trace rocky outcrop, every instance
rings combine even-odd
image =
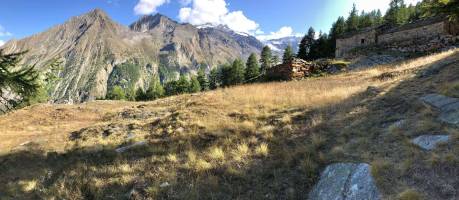
[[[372,177],[370,173],[370,165],[363,163],[358,164],[354,163],[338,163],[327,166],[321,175],[318,183],[314,186],[313,190],[309,194],[309,199],[312,200],[380,200],[380,195]]]
[[[439,119],[442,122],[452,125],[458,126],[459,124],[459,99],[445,96],[438,94],[430,94],[421,98],[421,100],[424,104],[437,110],[440,112]]]
[[[412,140],[412,143],[415,144],[421,148],[425,150],[432,150],[436,148],[437,144],[446,142],[449,140],[449,136],[447,135],[422,135]]]
[[[108,89],[115,84],[126,82],[131,86],[143,88],[147,87],[152,76],[158,72],[161,65],[172,79],[179,73],[187,73],[195,71],[202,63],[212,67],[228,62],[238,57],[246,58],[251,53],[259,53],[263,44],[253,37],[248,35],[240,35],[230,30],[219,27],[211,27],[200,29],[188,24],[181,24],[163,15],[145,16],[128,27],[116,23],[102,10],[97,9],[87,13],[73,18],[62,24],[51,28],[44,32],[19,40],[10,41],[3,46],[5,53],[18,52],[28,50],[24,58],[24,64],[35,65],[38,70],[43,70],[54,58],[63,61],[63,69],[59,74],[61,79],[53,91],[52,98],[57,102],[82,102],[97,98],[105,97]]]

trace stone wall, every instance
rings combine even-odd
[[[416,40],[426,38],[437,38],[441,36],[449,34],[446,32],[445,21],[435,23],[410,29],[400,30],[389,31],[388,33],[384,33],[380,35],[378,35],[378,44],[396,43],[397,42],[409,40]]]
[[[354,50],[363,49],[371,52],[371,49],[386,50],[410,53],[426,53],[443,49],[453,45],[457,45],[458,41],[459,27],[459,22],[450,22],[443,17],[438,17],[434,18],[426,19],[393,28],[388,28],[384,26],[370,28],[357,32],[345,34],[336,40],[336,50],[335,54],[337,58],[344,58],[351,57],[363,52]]]
[[[344,57],[348,51],[349,51],[357,47],[372,45],[376,43],[376,30],[374,29],[367,29],[349,36],[345,38],[337,39],[336,42],[336,57]]]

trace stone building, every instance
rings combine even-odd
[[[372,27],[357,31],[344,34],[336,40],[336,49],[335,56],[338,58],[348,57],[352,55],[352,50],[358,47],[376,46],[390,50],[395,50],[405,52],[427,52],[440,49],[457,43],[458,41],[459,23],[454,23],[449,21],[444,17],[436,17],[418,21],[393,28],[385,26]]]

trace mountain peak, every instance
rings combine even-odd
[[[131,29],[137,31],[141,32],[145,32],[154,28],[159,25],[168,26],[166,25],[171,25],[173,26],[178,24],[179,23],[175,21],[166,16],[159,13],[158,13],[154,15],[145,15],[141,17],[141,18],[129,26]]]
[[[107,13],[101,9],[99,8],[95,8],[97,9],[92,10],[89,12],[83,15],[83,16],[87,16],[93,18],[109,18]]]

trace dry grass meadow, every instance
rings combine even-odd
[[[222,89],[204,93],[172,97],[150,102],[131,103],[127,102],[99,101],[78,105],[36,105],[0,117],[0,199],[305,199],[309,190],[317,180],[322,169],[328,164],[338,162],[365,162],[372,164],[372,173],[385,199],[400,199],[414,197],[429,199],[451,199],[458,195],[459,181],[459,132],[456,128],[441,124],[435,120],[437,112],[424,107],[418,98],[432,92],[442,93],[455,96],[459,79],[459,50],[453,50],[400,63],[301,81],[257,84]],[[410,144],[409,140],[415,136],[428,133],[437,134],[446,132],[454,136],[452,141],[431,152],[426,152]],[[122,153],[115,153],[114,148],[128,145],[138,141],[146,141],[147,145],[134,148]],[[419,76],[424,72],[439,66],[444,69],[427,76]]]

